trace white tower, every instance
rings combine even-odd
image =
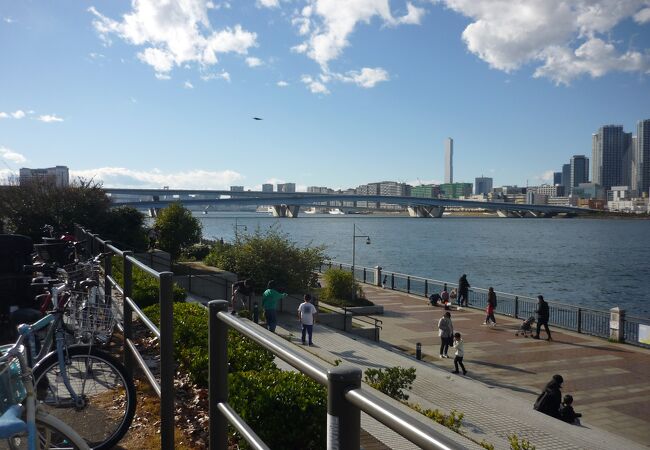
[[[445,141],[445,177],[444,179],[445,183],[453,183],[453,139],[448,137]]]

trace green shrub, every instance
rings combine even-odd
[[[402,391],[404,389],[411,389],[412,384],[416,377],[416,369],[413,367],[406,369],[399,367],[392,367],[384,369],[367,369],[364,373],[364,381],[372,387],[397,400],[408,400],[409,396]]]
[[[508,438],[510,445],[511,450],[534,450],[537,448],[526,439],[522,438],[520,442],[518,435],[513,434],[508,436]]]
[[[364,294],[362,288],[354,279],[351,272],[343,269],[330,268],[323,275],[325,286],[322,290],[320,298],[334,305],[340,300],[346,300],[351,301],[357,299],[364,298]],[[351,304],[344,304],[340,306],[354,306]]]
[[[459,413],[455,410],[452,410],[449,415],[446,415],[437,409],[423,409],[420,405],[414,404],[408,404],[408,406],[436,422],[458,433],[460,429],[464,415],[463,413]]]
[[[154,227],[159,230],[158,246],[163,250],[169,253],[172,259],[176,261],[180,255],[182,250],[201,241],[201,223],[197,218],[193,217],[190,210],[186,208],[179,202],[175,202],[170,204],[159,212],[156,218]]]
[[[263,232],[258,228],[253,234],[245,234],[237,233],[235,243],[215,243],[204,262],[209,265],[238,274],[240,279],[248,278],[254,281],[256,289],[260,292],[264,290],[267,282],[274,279],[277,286],[289,292],[301,292],[308,288],[316,285],[317,278],[315,272],[325,259],[323,246],[300,248],[284,234],[275,229],[270,229]]]
[[[326,445],[326,428],[327,396],[326,389],[301,373],[275,371],[277,372],[242,372],[231,374],[229,380],[230,404],[248,425],[252,427],[263,441],[272,449],[324,449]]]
[[[197,303],[174,303],[174,347],[175,357],[181,368],[189,372],[192,381],[203,387],[208,387],[208,310]],[[233,330],[229,330],[228,339],[228,350],[229,368],[230,372],[247,371],[273,371],[278,370],[274,364],[272,353],[264,349],[254,342]],[[158,326],[160,322],[160,309],[158,304],[145,308],[144,313]]]
[[[201,261],[205,259],[209,253],[211,249],[214,244],[211,244],[202,242],[200,243],[194,244],[184,249],[181,254],[181,260],[190,261]]]
[[[495,450],[495,449],[494,445],[484,440],[483,440],[478,444],[483,448],[484,448],[488,450]]]

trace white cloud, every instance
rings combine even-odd
[[[38,120],[47,123],[58,122],[62,122],[65,120],[55,115],[41,115],[36,119]]]
[[[3,21],[8,24],[16,23],[15,22],[15,20],[10,17],[7,17],[3,18]]]
[[[263,61],[256,57],[247,57],[246,60],[246,64],[250,67],[257,67],[263,65]]]
[[[552,183],[554,174],[554,170],[548,170],[544,172],[533,177],[533,180],[542,184],[547,184]]]
[[[201,75],[201,79],[204,81],[209,81],[215,79],[222,79],[230,83],[231,79],[229,72],[223,71],[220,73],[209,73]]]
[[[258,0],[258,4],[261,6],[269,8],[274,8],[279,6],[279,0]]]
[[[328,94],[330,93],[325,84],[317,80],[312,77],[304,74],[301,78],[302,82],[307,85],[308,89],[313,93],[318,94]]]
[[[166,173],[159,170],[147,171],[142,171],[116,167],[102,167],[102,168],[82,170],[71,170],[71,177],[78,178],[101,180],[106,187],[159,188],[166,185],[171,188],[202,189],[228,189],[231,184],[242,181],[244,177],[237,172],[229,170],[219,171],[194,170],[184,171],[175,171],[171,173]]]
[[[194,89],[194,88],[193,84],[189,81],[185,81],[183,87],[187,89]]]
[[[221,53],[233,53],[246,54],[250,48],[257,45],[257,33],[245,31],[240,24],[217,31],[212,29],[208,16],[208,9],[218,9],[213,3],[205,0],[182,0],[161,2],[157,0],[132,0],[132,10],[126,14],[118,21],[105,16],[92,6],[87,10],[94,15],[93,26],[103,41],[110,45],[110,36],[115,35],[132,45],[145,48],[136,55],[141,61],[153,67],[158,75],[168,76],[174,67],[183,66],[187,63],[195,63],[201,66],[209,66],[218,63],[217,55]]]
[[[623,54],[618,51],[613,43],[604,40],[617,24],[632,16],[638,23],[645,23],[650,12],[645,12],[650,3],[646,0],[523,0],[497,1],[493,0],[442,0],[447,7],[472,19],[472,23],[465,28],[462,37],[469,50],[487,63],[493,68],[507,72],[516,70],[526,64],[541,64],[534,76],[551,78],[557,83],[567,83],[582,75],[601,76],[608,72],[616,70],[646,72],[650,71],[650,55],[647,50],[643,53],[631,50]],[[595,55],[606,56],[605,60],[597,60]]]
[[[634,19],[637,23],[641,24],[645,24],[649,22],[650,22],[650,7],[646,7],[634,15]]]
[[[25,112],[21,110],[18,110],[9,114],[15,119],[20,119],[24,118],[26,114]]]
[[[0,119],[4,119],[9,118],[9,114],[5,112],[0,112]]]
[[[0,146],[0,156],[1,158],[14,163],[23,163],[28,160],[21,154],[10,149],[6,147]]]
[[[336,75],[341,81],[354,83],[363,88],[373,88],[378,82],[387,81],[390,79],[388,72],[381,68],[362,68],[362,71],[352,71],[348,72],[344,75]]]
[[[277,82],[277,86],[281,87],[285,87],[290,86],[288,85],[290,84],[285,81],[282,80]]]

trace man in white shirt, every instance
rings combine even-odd
[[[305,341],[306,333],[308,336],[308,345],[311,346],[313,345],[312,337],[313,331],[313,326],[317,312],[317,310],[311,302],[311,294],[304,294],[304,302],[299,305],[298,310],[298,318],[301,323],[302,327],[302,344],[305,345]]]

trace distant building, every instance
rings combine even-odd
[[[411,186],[407,184],[390,181],[383,181],[379,183],[379,195],[386,196],[401,196],[399,197],[411,196]],[[387,203],[382,202],[380,205],[380,208],[385,209],[393,209],[397,210],[405,208],[403,205]]]
[[[562,185],[562,172],[554,172],[553,175],[553,184],[556,185]]]
[[[263,184],[262,185],[262,192],[273,192],[273,184],[267,183]]]
[[[589,180],[589,159],[582,155],[574,155],[570,161],[570,185],[571,189],[578,186],[581,183],[587,183]]]
[[[326,187],[310,186],[306,188],[308,193],[322,194],[328,194],[332,192],[332,190]],[[328,205],[329,201],[323,201],[325,202],[319,202],[313,204],[320,205]],[[336,202],[339,203],[341,202]]]
[[[478,195],[483,194],[487,194],[492,191],[493,185],[493,179],[488,177],[475,177],[475,183],[474,194]]]
[[[361,185],[356,188],[356,195],[379,195],[380,190],[380,183],[368,183],[370,184]],[[379,203],[375,202],[357,201],[357,206],[363,208],[368,208],[379,209]]]
[[[606,193],[604,189],[599,185],[595,183],[580,183],[577,187],[573,188],[573,195],[574,195],[581,199],[589,199],[606,200]]]
[[[440,185],[441,197],[449,199],[457,199],[466,197],[470,197],[472,194],[472,183],[445,183]]]
[[[39,169],[21,168],[19,171],[19,184],[24,185],[30,182],[37,181],[45,181],[53,183],[57,187],[65,187],[69,186],[69,169],[65,166],[55,166],[55,167]]]
[[[562,167],[562,178],[561,185],[565,187],[565,192],[569,192],[571,185],[571,165],[569,164],[564,164]]]
[[[432,184],[424,185],[415,186],[411,187],[411,197],[428,198],[438,198],[440,194],[440,186]]]
[[[632,148],[631,150],[632,138],[632,134],[623,132],[623,125],[607,125],[600,128],[592,137],[592,182],[599,184],[605,189],[609,190],[614,186],[629,185],[631,174]]]
[[[444,180],[446,184],[453,183],[453,139],[448,137],[445,141],[445,176]]]
[[[637,122],[637,135],[635,141],[635,151],[634,160],[636,168],[635,173],[635,182],[631,184],[633,189],[637,190],[639,196],[644,197],[650,195],[650,119]]]
[[[527,194],[530,193],[547,196],[548,197],[558,197],[562,196],[563,191],[563,187],[558,185],[548,185],[544,184],[544,185],[532,187],[527,188]]]
[[[277,192],[284,193],[295,193],[296,191],[296,187],[295,183],[285,183],[281,184],[277,184]]]
[[[243,192],[244,190],[244,186],[230,186],[230,191],[235,192]]]

